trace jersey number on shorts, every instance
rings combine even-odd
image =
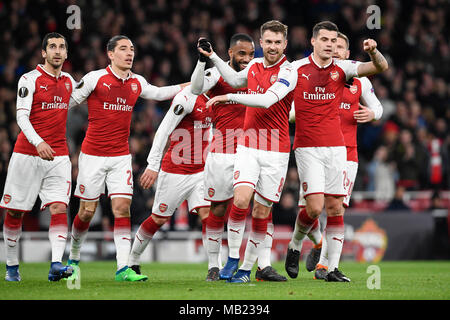
[[[132,174],[131,170],[127,170],[128,177],[127,180],[127,185],[132,185]]]

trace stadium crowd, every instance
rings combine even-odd
[[[362,40],[369,37],[375,39],[390,65],[389,71],[371,79],[378,97],[383,104],[384,112],[381,120],[360,126],[358,134],[359,168],[354,191],[373,191],[377,198],[388,202],[395,199],[394,195],[403,191],[432,190],[437,192],[450,189],[450,48],[449,3],[444,0],[423,0],[405,1],[395,0],[375,1],[381,9],[381,29],[368,29],[366,8],[374,1],[298,1],[162,0],[151,2],[135,0],[119,1],[22,1],[0,2],[0,45],[2,49],[0,55],[0,189],[3,190],[8,163],[19,129],[15,120],[17,82],[20,76],[43,61],[39,48],[44,34],[54,31],[62,33],[69,40],[69,56],[63,70],[70,73],[77,81],[89,71],[105,67],[108,62],[105,50],[106,43],[113,35],[126,34],[133,40],[136,50],[133,71],[144,76],[150,83],[161,86],[189,81],[197,59],[196,42],[201,35],[211,39],[218,56],[227,58],[228,41],[234,33],[243,32],[252,36],[258,49],[259,41],[259,26],[267,20],[278,19],[289,26],[287,56],[292,61],[309,55],[311,48],[309,41],[312,26],[319,20],[333,20],[350,39],[351,59],[366,61],[369,57],[362,51]],[[130,141],[130,149],[133,156],[135,186],[132,207],[132,223],[137,226],[147,217],[151,208],[154,192],[141,189],[137,180],[147,164],[146,160],[155,133],[170,102],[158,102],[142,99],[137,102],[133,115]],[[296,216],[299,184],[294,158],[292,156],[281,201],[273,210],[274,224],[293,224]],[[69,111],[67,133],[73,168],[73,185],[76,185],[77,161],[87,124],[87,107],[82,105]],[[66,24],[69,15],[65,9],[73,3],[81,7],[81,29],[68,30]],[[102,207],[106,218],[99,228],[103,229],[108,226],[109,201],[102,197]],[[72,197],[69,214],[74,217],[78,208],[78,198]],[[37,218],[38,206],[29,219]],[[191,227],[195,227],[196,220],[192,220]],[[291,139],[295,132],[292,124]],[[262,55],[259,49],[255,55]]]

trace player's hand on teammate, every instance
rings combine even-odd
[[[153,185],[157,178],[158,174],[158,172],[148,169],[146,169],[142,175],[141,174],[140,181],[141,187],[144,189],[148,189]]]
[[[53,161],[54,159],[54,155],[56,152],[44,141],[43,141],[36,147],[38,154],[43,160]]]
[[[223,103],[230,101],[229,100],[227,96],[228,95],[218,95],[220,96],[216,96],[207,101],[206,106],[208,108],[215,105]]]
[[[359,110],[355,111],[353,115],[355,120],[358,122],[356,123],[366,123],[372,121],[374,118],[374,112],[370,109],[367,107],[360,104],[359,106],[360,108]]]
[[[199,53],[199,61],[204,62],[206,62],[208,57],[212,55],[213,52],[211,44],[206,38],[200,38],[198,41],[197,46]]]
[[[376,52],[377,46],[377,42],[374,40],[369,38],[363,41],[363,47],[364,51],[370,54],[372,54]]]

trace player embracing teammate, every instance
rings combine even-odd
[[[278,129],[281,134],[270,143],[279,143],[278,152],[284,153],[283,129],[287,124],[286,110],[279,103],[293,101],[295,106],[296,128],[295,138],[293,147],[304,197],[306,201],[306,207],[301,209],[297,217],[295,242],[291,240],[286,259],[286,270],[291,277],[297,277],[299,254],[304,237],[311,231],[324,207],[327,214],[326,238],[327,244],[329,271],[327,275],[327,281],[350,281],[337,269],[344,239],[344,226],[342,204],[347,191],[346,179],[347,175],[346,165],[347,155],[344,139],[340,126],[339,109],[345,84],[350,78],[368,76],[385,71],[388,67],[387,61],[376,48],[376,42],[370,38],[364,41],[364,49],[369,55],[372,61],[364,63],[346,60],[333,60],[338,34],[338,27],[333,22],[325,21],[314,25],[311,43],[314,50],[310,56],[290,64],[286,61],[284,72],[270,74],[270,65],[255,63],[255,58],[241,74],[232,73],[213,55],[204,52],[215,64],[226,81],[237,86],[248,76],[248,94],[230,94],[213,98],[207,103],[211,105],[231,101],[254,107],[250,118],[247,113],[248,121],[255,126],[246,128],[267,129]],[[244,183],[245,190],[236,196],[237,187],[235,190],[235,200],[245,198],[240,196],[252,193],[254,188],[258,196],[255,202],[257,208],[260,200],[262,205],[259,217],[264,217],[271,199],[259,194],[270,182],[260,183],[270,175],[264,174],[258,181],[251,173],[260,166],[260,162],[250,160],[251,151],[247,150],[246,154],[241,155],[243,171],[241,171],[237,160],[235,166],[235,183]],[[261,238],[257,236],[266,229],[258,218],[258,209],[253,221],[253,230],[248,243],[255,243],[254,248],[247,244],[246,260],[241,268],[232,278],[232,282],[248,282],[251,268],[256,258],[251,249],[255,250]],[[267,59],[273,58],[276,54],[277,44],[283,43],[282,51],[286,46],[286,39],[269,39],[271,48],[267,50]],[[273,161],[279,168],[284,166],[285,160],[278,159]],[[277,119],[276,126],[271,127],[271,119]],[[277,197],[281,192],[283,186],[281,181]],[[244,181],[238,180],[244,171]],[[260,43],[263,47],[264,36]],[[254,138],[249,141],[259,141]],[[270,118],[266,113],[271,112]]]

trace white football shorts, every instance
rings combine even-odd
[[[222,202],[233,198],[233,181],[234,163],[236,154],[219,153],[209,152],[205,162],[204,177],[205,199],[214,202]]]
[[[288,166],[289,158],[290,153],[285,153],[255,149],[239,145],[238,144],[235,162],[233,178],[233,184],[234,188],[245,184],[255,189],[255,199],[264,205],[268,206],[272,203],[278,203],[283,189]]]
[[[194,174],[188,175],[169,173],[160,170],[157,180],[156,192],[152,209],[152,214],[167,217],[172,216],[176,209],[187,199],[188,209],[190,213],[195,212],[200,208],[210,206],[210,202],[204,199],[204,182],[203,171]]]
[[[13,152],[9,163],[3,196],[1,200],[0,206],[7,209],[23,211],[27,212],[32,210],[38,196],[41,201],[41,210],[53,203],[60,202],[68,205],[71,193],[71,164],[69,156],[56,156],[53,161],[43,160],[38,156],[34,156]]]
[[[119,197],[131,199],[133,194],[133,182],[132,159],[131,154],[121,156],[107,157],[103,157],[90,155],[80,152],[78,164],[78,169],[77,186],[74,195],[85,201],[97,201],[101,195],[105,193],[105,185],[108,190],[108,195],[110,198]]]
[[[347,176],[347,165],[346,156],[347,158],[346,147],[315,147],[297,148],[294,150],[300,183],[300,189],[299,206],[304,206],[306,202],[302,202],[305,196],[312,194],[319,194],[339,196],[346,196],[348,192],[344,183]]]

